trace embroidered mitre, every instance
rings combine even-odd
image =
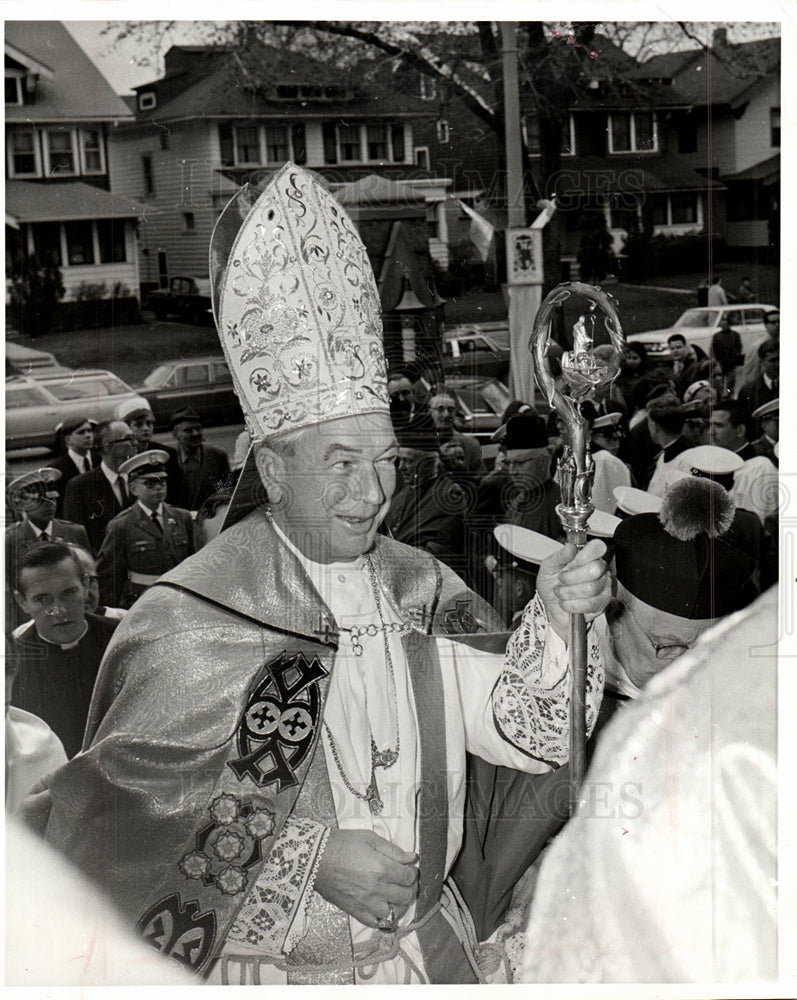
[[[210,259],[214,314],[221,342],[252,439],[342,417],[366,413],[389,413],[379,296],[364,245],[346,212],[309,172],[289,162],[274,176],[258,197],[248,185],[231,200],[218,221],[211,238]]]

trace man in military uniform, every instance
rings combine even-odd
[[[12,596],[13,590],[18,587],[18,577],[22,558],[29,547],[40,541],[64,541],[89,549],[89,541],[85,529],[80,525],[54,517],[59,493],[54,487],[61,478],[61,473],[58,469],[48,467],[26,473],[14,479],[9,485],[7,494],[9,505],[21,519],[7,528],[5,537],[6,595],[6,632],[10,632],[26,618]]]
[[[195,551],[193,522],[189,511],[166,505],[167,475],[165,469],[168,458],[167,452],[152,450],[130,458],[120,466],[120,472],[127,476],[129,489],[136,502],[109,523],[98,559],[98,570],[101,600],[104,604],[129,608],[137,598],[163,574],[176,566]]]

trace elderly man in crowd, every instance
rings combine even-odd
[[[121,464],[136,453],[136,440],[129,426],[122,421],[114,420],[101,424],[97,431],[101,454],[101,464],[96,468],[75,477],[68,483],[64,503],[64,515],[67,520],[83,525],[87,532],[92,551],[96,553],[100,548],[106,527],[112,518],[130,504],[130,496],[127,489],[126,477],[120,471]]]
[[[126,617],[102,669],[81,760],[54,774],[48,838],[103,885],[148,943],[212,981],[228,983],[472,982],[484,977],[463,904],[445,877],[461,845],[465,748],[529,772],[544,772],[567,756],[567,725],[546,723],[566,711],[568,611],[601,612],[609,596],[601,542],[541,567],[537,595],[506,653],[496,652],[494,613],[431,555],[377,535],[394,490],[397,448],[389,416],[377,292],[363,244],[341,207],[303,169],[287,163],[257,200],[246,187],[221,215],[211,246],[215,316],[255,441],[221,534],[148,591]],[[588,717],[593,718],[600,697],[601,665],[591,660]]]
[[[171,458],[168,469],[171,499],[176,506],[192,511],[198,510],[206,499],[225,485],[230,475],[230,467],[228,455],[224,450],[204,442],[202,424],[198,415],[191,407],[178,409],[172,416],[172,434],[177,443],[176,453]]]
[[[391,534],[398,541],[428,551],[463,576],[467,575],[467,559],[465,551],[465,528],[464,519],[467,512],[467,498],[460,487],[448,476],[440,458],[438,437],[429,417],[394,427],[399,446],[398,467],[403,485],[394,495],[385,523]]]
[[[455,427],[454,422],[457,411],[457,403],[452,395],[444,391],[432,396],[429,402],[429,407],[440,444],[444,445],[451,441],[458,441],[464,449],[466,461],[465,467],[466,471],[483,476],[486,470],[481,453],[481,448],[478,442],[474,437],[460,433]]]
[[[89,541],[85,529],[80,525],[59,519],[54,516],[59,495],[56,485],[60,483],[61,473],[55,468],[47,467],[18,476],[8,485],[7,496],[9,505],[21,520],[8,526],[5,535],[5,590],[6,610],[5,617],[7,634],[22,621],[19,607],[13,599],[13,591],[17,588],[22,559],[26,551],[39,541],[61,541],[89,547]]]
[[[552,478],[552,459],[545,420],[534,412],[523,412],[514,416],[507,422],[505,435],[502,442],[506,456],[504,466],[511,478],[511,488],[507,491],[506,521],[538,532],[552,538],[558,538],[562,533],[562,526],[555,509],[561,500],[559,488]]]

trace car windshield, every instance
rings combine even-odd
[[[131,390],[120,380],[112,376],[76,378],[60,383],[49,383],[46,387],[57,398],[62,401],[128,394]]]
[[[681,315],[674,325],[678,327],[705,328],[717,325],[719,316],[719,312],[715,310],[690,309]]]
[[[157,387],[164,384],[172,370],[170,366],[164,365],[160,365],[148,374],[144,380],[143,387]]]
[[[500,383],[496,381],[481,383],[474,383],[456,386],[454,391],[459,400],[470,413],[477,414],[501,414],[509,403],[510,399],[508,393]]]

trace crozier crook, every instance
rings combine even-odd
[[[588,521],[594,510],[591,500],[594,466],[587,437],[588,425],[580,411],[580,402],[594,399],[600,389],[606,389],[617,375],[626,344],[614,300],[599,287],[577,282],[567,282],[557,286],[546,297],[537,314],[529,343],[533,355],[536,380],[548,403],[567,424],[569,439],[556,471],[562,499],[556,510],[569,541],[579,549],[586,545]],[[583,614],[571,614],[569,648],[572,677],[570,704],[570,809],[574,812],[586,768],[586,623]],[[547,361],[553,311],[574,294],[589,301],[588,311],[580,316],[573,328],[573,350],[562,355],[562,379],[567,388],[563,391],[551,375]],[[594,355],[595,314],[598,309],[604,314],[604,325],[614,351],[614,356],[609,362]]]

